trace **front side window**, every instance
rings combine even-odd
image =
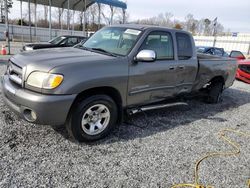
[[[156,52],[157,60],[170,60],[174,59],[173,42],[170,33],[159,31],[155,32],[151,32],[146,39],[140,49],[141,50],[152,50]]]
[[[190,59],[193,55],[193,50],[191,41],[190,36],[184,33],[176,33],[177,48],[178,52],[178,56],[179,60],[185,60]]]
[[[215,53],[215,49],[213,48],[211,48],[207,50],[206,53],[207,54],[214,55]]]
[[[205,47],[196,47],[197,52],[200,53],[204,53],[206,49]]]
[[[75,37],[70,37],[69,39],[68,37],[67,44],[67,45],[72,46],[78,43],[78,39]]]
[[[223,50],[219,49],[215,49],[215,51],[214,55],[221,56],[223,56]]]
[[[92,49],[101,49],[114,54],[121,55],[123,56],[128,54],[131,50],[135,44],[141,32],[140,30],[124,28],[109,27],[100,30],[97,32],[83,44],[83,48],[84,47]]]

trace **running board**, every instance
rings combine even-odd
[[[141,107],[136,108],[128,109],[128,114],[131,115],[141,112],[151,110],[164,108],[169,107],[183,105],[188,105],[187,103],[183,102],[177,102],[173,103],[153,105]]]

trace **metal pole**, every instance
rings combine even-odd
[[[73,10],[73,25],[72,29],[74,33],[75,27],[75,23],[74,18],[75,14],[75,10]]]
[[[122,9],[123,13],[123,25],[125,22],[126,10],[124,9]]]
[[[49,0],[49,31],[50,39],[52,39],[52,23],[51,20],[52,22],[51,16],[52,18],[51,11],[51,0]]]
[[[86,0],[84,0],[84,17],[83,30],[83,34],[86,38],[86,26],[85,28],[86,22],[86,8],[87,10],[86,4]]]
[[[3,9],[4,5],[3,7],[3,1],[1,1],[0,3],[0,7],[1,11],[0,9],[1,13],[0,22],[3,22]]]
[[[68,33],[69,33],[70,26],[70,22],[69,18],[70,20],[69,16],[70,17],[69,13],[70,15],[69,8],[70,4],[70,0],[66,1],[68,2],[68,6],[67,8],[68,10],[67,15],[67,19]]]
[[[8,53],[10,56],[10,45],[9,34],[9,30],[8,15],[8,5],[7,0],[5,0],[5,19],[6,33],[6,41],[8,45]]]
[[[22,40],[22,46],[24,41],[23,34],[23,20],[22,7],[22,0],[20,1],[20,5],[21,19],[21,26]]]
[[[214,24],[214,28],[213,35],[214,37],[213,46],[214,48],[216,44],[217,34],[217,17],[216,17],[213,24]]]
[[[30,42],[32,42],[32,36],[31,23],[31,17],[30,4],[30,0],[28,2],[28,7],[29,21],[29,26],[30,38]]]
[[[36,43],[37,41],[37,0],[35,0],[35,29]]]
[[[1,1],[0,3],[0,7],[1,11],[0,9],[1,13],[0,22],[3,22],[3,18],[2,20],[3,16],[3,1]]]
[[[63,18],[64,12],[64,8],[62,6],[61,19],[60,17],[61,23],[61,36],[63,33]]]
[[[98,29],[100,29],[101,25],[101,6],[99,2],[98,4]]]
[[[250,44],[249,42],[249,46],[248,50],[247,55],[250,55]]]
[[[114,24],[113,23],[113,19],[114,11],[113,6],[110,6],[111,12],[111,14],[110,25]]]
[[[214,48],[216,46],[216,42],[217,38],[218,37],[214,36],[213,45]]]

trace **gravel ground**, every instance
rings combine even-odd
[[[123,124],[117,128],[113,134],[106,139],[92,144],[81,144],[70,141],[64,128],[30,124],[20,119],[6,108],[0,96],[0,187],[102,187],[118,188],[123,187],[163,187],[168,188],[175,183],[193,182],[193,170],[195,161],[209,151],[225,151],[231,148],[218,139],[217,135],[218,131],[224,128],[235,128],[242,131],[250,131],[250,86],[241,82],[236,81],[234,86],[224,92],[222,104],[208,105],[196,100],[188,101],[188,105],[178,106],[143,113],[133,116],[130,124]],[[240,137],[233,135],[229,135],[241,144],[241,154],[237,156],[213,158],[203,162],[200,168],[200,180],[202,184],[215,186],[217,188],[247,188],[247,181],[250,177],[250,149],[249,138]],[[0,64],[0,76],[3,72],[4,66]]]

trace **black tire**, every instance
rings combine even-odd
[[[218,82],[220,81],[212,83],[208,89],[208,95],[206,101],[207,103],[214,104],[218,103],[222,101],[222,94],[224,87],[224,83],[222,82]]]
[[[106,95],[94,95],[83,100],[74,105],[71,113],[66,124],[66,127],[71,137],[76,140],[80,142],[90,142],[98,140],[105,137],[106,136],[113,130],[117,122],[118,113],[117,106],[113,99],[110,97]],[[106,128],[101,132],[95,135],[91,135],[86,133],[86,131],[82,126],[82,119],[89,109],[96,105],[100,105],[98,104],[103,105],[108,109],[110,114],[109,118],[109,122],[107,124]]]

